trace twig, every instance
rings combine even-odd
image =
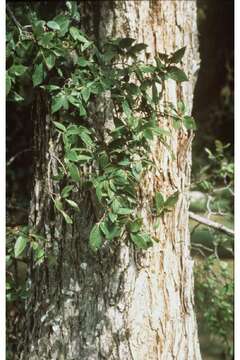
[[[21,35],[22,31],[22,27],[21,25],[16,18],[13,13],[9,5],[7,4],[6,3],[6,8],[9,15],[14,23],[18,29]]]
[[[25,149],[21,151],[16,154],[10,158],[6,164],[6,166],[10,166],[15,160],[16,158],[26,152],[32,151],[32,149]]]
[[[229,235],[232,236],[234,236],[234,231],[223,225],[196,214],[192,212],[189,212],[189,217],[194,220],[200,223],[213,228],[220,231],[224,232]]]
[[[207,251],[212,252],[213,252],[213,249],[210,248],[199,243],[194,243],[196,244],[192,244],[192,247],[199,248],[199,247]]]
[[[51,157],[58,161],[59,163],[62,167],[64,171],[65,175],[67,175],[67,171],[65,167],[61,161],[56,155],[52,154],[51,153]]]

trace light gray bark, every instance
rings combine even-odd
[[[159,124],[169,129],[171,133],[169,144],[175,157],[159,142],[153,143],[151,157],[156,164],[156,170],[146,175],[141,184],[142,213],[146,227],[158,241],[148,251],[138,251],[124,238],[120,245],[104,248],[96,255],[90,254],[88,246],[88,235],[94,219],[91,197],[86,193],[76,194],[82,211],[76,218],[72,229],[62,223],[62,219],[51,210],[51,201],[48,194],[49,181],[47,174],[55,172],[56,160],[51,156],[57,144],[51,145],[52,130],[48,116],[41,114],[37,120],[36,133],[41,164],[36,170],[35,186],[32,201],[31,221],[44,231],[47,241],[45,245],[47,254],[56,256],[56,261],[50,265],[46,262],[39,269],[31,268],[31,296],[27,309],[27,320],[22,359],[61,360],[173,360],[201,360],[198,341],[197,328],[193,306],[193,261],[190,256],[188,222],[188,195],[191,166],[191,147],[192,135],[184,129],[177,130],[173,129],[170,119],[159,118]],[[186,45],[187,49],[184,59],[184,68],[190,79],[188,83],[177,85],[172,81],[168,80],[165,99],[174,103],[181,98],[187,103],[191,112],[193,92],[195,83],[194,69],[199,62],[196,21],[196,2],[187,0],[135,1],[119,1],[85,2],[82,6],[82,18],[90,16],[89,28],[97,32],[100,39],[105,35],[130,36],[148,45],[146,57],[150,63],[157,51],[169,53]],[[168,196],[177,190],[181,193],[174,211],[164,214],[160,221],[160,229],[153,229],[155,220],[149,212],[150,200],[157,190]]]

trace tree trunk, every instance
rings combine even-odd
[[[46,237],[45,252],[53,262],[46,261],[39,268],[32,266],[30,273],[30,297],[27,308],[26,334],[21,359],[76,360],[125,360],[129,359],[140,360],[201,359],[199,348],[196,322],[193,307],[193,261],[190,256],[190,244],[188,226],[188,192],[190,180],[192,134],[185,129],[175,130],[169,119],[159,118],[159,124],[166,126],[170,131],[169,144],[174,156],[160,142],[155,142],[150,156],[156,165],[156,169],[145,176],[141,184],[140,195],[142,199],[142,214],[146,228],[159,240],[146,251],[137,250],[125,240],[121,241],[120,245],[104,248],[94,255],[89,251],[88,238],[94,218],[92,202],[87,193],[76,194],[80,207],[80,215],[76,216],[73,227],[64,224],[60,215],[54,213],[48,191],[52,185],[49,174],[54,174],[56,170],[56,161],[52,154],[60,147],[54,139],[50,117],[39,109],[36,118],[35,130],[37,162],[30,220]],[[89,30],[94,32],[100,40],[107,35],[124,37],[129,36],[148,45],[145,58],[149,63],[158,52],[169,53],[186,45],[187,49],[184,58],[184,69],[189,77],[189,82],[179,85],[168,79],[165,100],[175,103],[182,98],[191,112],[193,92],[195,83],[194,70],[199,60],[196,23],[196,2],[187,0],[132,1],[117,1],[85,2],[81,4],[83,21],[88,22]],[[155,220],[149,213],[150,200],[157,190],[168,196],[177,190],[181,193],[173,211],[164,214],[160,220],[160,227],[156,229],[154,225]]]

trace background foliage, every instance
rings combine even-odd
[[[234,224],[233,159],[234,148],[233,139],[234,120],[233,115],[234,104],[233,100],[234,76],[234,2],[230,0],[223,0],[220,7],[219,1],[198,0],[198,22],[201,64],[194,96],[193,114],[197,120],[198,128],[193,146],[192,202],[191,206],[192,210],[205,215],[233,229]],[[233,288],[233,238],[224,234],[191,221],[191,235],[193,254],[196,260],[195,275],[195,299],[197,307],[201,348],[204,359],[233,359],[233,301],[234,297]],[[203,151],[204,147],[210,150]]]

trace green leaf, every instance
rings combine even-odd
[[[15,92],[13,92],[13,100],[16,102],[20,102],[24,100],[24,98],[22,96]]]
[[[143,132],[144,137],[149,140],[153,140],[153,133],[151,129],[145,129]]]
[[[70,103],[76,107],[79,108],[79,99],[78,99],[75,97],[71,95],[70,94],[67,98]]]
[[[118,161],[118,165],[125,166],[127,166],[131,164],[130,160],[127,158],[125,158],[119,162]]]
[[[91,132],[87,127],[80,125],[70,125],[69,127],[68,125],[67,131],[67,135],[73,135],[75,134],[80,136],[83,132],[88,133],[86,134],[91,134]]]
[[[81,34],[81,33],[77,28],[72,26],[69,31],[74,40],[78,40],[83,43],[89,43],[89,41],[82,35]]]
[[[97,183],[95,186],[96,195],[99,202],[101,202],[103,195],[102,189],[102,185],[101,183]]]
[[[153,229],[155,230],[159,228],[160,226],[160,220],[158,217],[156,221],[153,225]]]
[[[66,186],[65,186],[61,192],[61,197],[64,198],[68,197],[70,193],[74,187],[74,185],[68,185]]]
[[[133,46],[129,49],[129,53],[132,54],[134,54],[141,51],[146,49],[147,47],[147,45],[143,43],[138,43],[140,44],[137,44]]]
[[[52,103],[51,110],[52,114],[58,111],[63,107],[64,109],[68,109],[68,101],[66,96],[62,94],[59,96],[57,96],[53,98]]]
[[[33,32],[37,37],[41,36],[44,32],[44,27],[46,22],[42,20],[38,21],[34,21],[32,26],[33,28]]]
[[[128,228],[131,233],[135,233],[139,232],[140,228],[141,230],[142,224],[142,220],[143,219],[139,218],[137,219],[132,222],[128,224]]]
[[[82,45],[81,46],[81,51],[84,52],[84,50],[85,50],[93,44],[93,42],[87,41],[86,39],[81,41],[85,43]]]
[[[127,89],[131,95],[138,95],[140,94],[140,90],[138,86],[137,85],[133,83],[129,83],[127,86]]]
[[[145,250],[149,248],[152,244],[151,238],[146,234],[136,234],[130,233],[130,237],[134,244],[140,249],[145,249]]]
[[[79,104],[79,115],[82,116],[86,116],[87,114],[85,109],[81,101]]]
[[[101,221],[99,225],[100,228],[104,235],[107,237],[108,233],[109,233],[108,229],[108,225],[107,221]]]
[[[111,212],[108,213],[109,218],[112,223],[116,223],[115,222],[117,219],[117,214],[115,214]]]
[[[206,181],[208,180],[204,180],[202,181],[199,183],[198,183],[200,190],[207,192],[208,192],[213,189],[213,187],[211,183],[212,182]]]
[[[164,70],[165,65],[164,64],[159,58],[159,57],[156,56],[155,58],[157,66],[158,71],[159,69],[159,71],[161,75],[163,68]]]
[[[96,252],[101,247],[102,243],[102,236],[100,231],[99,226],[98,224],[95,224],[90,233],[89,240],[89,244],[92,251]]]
[[[44,249],[40,248],[39,248],[35,251],[34,256],[34,260],[38,262],[39,264],[39,260],[43,259],[43,258],[45,254]]]
[[[90,62],[85,59],[81,57],[79,58],[78,59],[77,64],[82,67],[85,67],[91,64]]]
[[[103,233],[108,240],[112,240],[114,238],[119,236],[121,232],[121,230],[118,226],[113,224],[107,220],[100,222],[100,228]]]
[[[121,39],[119,43],[119,47],[122,48],[129,48],[135,41],[135,39],[126,37],[126,38]]]
[[[72,201],[74,200],[65,199],[65,200],[69,205],[75,209],[79,210],[79,207],[76,202]]]
[[[36,65],[35,64],[34,71],[32,76],[33,86],[35,87],[43,82],[45,76],[44,71],[43,64],[41,63]]]
[[[66,127],[62,124],[56,121],[53,121],[53,122],[57,129],[62,130],[60,131],[66,132],[67,131]]]
[[[188,79],[185,73],[180,69],[174,66],[172,66],[168,68],[168,70],[167,74],[169,77],[177,82],[181,82],[188,81]]]
[[[120,208],[117,210],[117,214],[122,215],[128,215],[133,213],[134,211],[134,209],[126,208]]]
[[[11,79],[9,75],[7,73],[6,78],[6,95],[8,95],[11,89]]]
[[[44,57],[45,62],[47,67],[49,71],[55,66],[55,62],[56,58],[54,54],[50,53],[49,54],[49,55]]]
[[[188,129],[192,130],[196,130],[196,124],[194,118],[190,116],[184,116],[183,120],[184,126]]]
[[[77,152],[75,150],[71,150],[67,152],[65,157],[69,160],[72,161],[77,162],[79,159]]]
[[[80,176],[78,168],[74,163],[70,163],[69,166],[70,175],[71,177],[74,181],[79,182],[80,180]]]
[[[60,89],[60,87],[56,85],[52,85],[51,84],[47,85],[43,85],[39,87],[45,89],[50,92],[55,91]]]
[[[20,256],[26,247],[28,239],[26,239],[28,238],[22,235],[20,235],[17,239],[17,240],[14,246],[14,253],[15,257],[16,257]]]
[[[92,157],[88,155],[87,155],[82,154],[78,155],[78,160],[81,161],[88,161],[92,159]]]
[[[7,282],[6,285],[6,290],[10,290],[12,287],[12,285],[11,284]]]
[[[9,74],[16,76],[22,76],[25,72],[27,70],[27,66],[25,66],[20,64],[18,65],[12,65],[8,70]]]
[[[57,71],[60,77],[63,77],[63,73],[61,69],[59,68],[57,68]]]
[[[79,22],[80,18],[80,15],[78,9],[78,3],[75,1],[68,1],[67,0],[66,5],[70,12],[71,18]]]
[[[109,158],[106,152],[103,152],[99,154],[99,158],[98,160],[100,168],[103,169],[108,165],[109,165]]]
[[[60,30],[60,27],[58,23],[54,21],[48,21],[47,24],[48,27],[54,30]]]
[[[55,32],[49,32],[42,34],[39,38],[39,42],[38,40],[39,45],[45,48],[50,48],[54,45],[50,42],[53,40],[55,34],[53,33]]]
[[[87,102],[89,98],[91,93],[90,94],[90,89],[87,87],[85,87],[81,92],[83,98],[85,102]]]
[[[127,117],[131,116],[131,110],[127,101],[128,100],[124,100],[122,104],[122,107],[124,112],[127,116]]]
[[[63,205],[60,199],[55,199],[54,202],[54,204],[57,210],[61,211],[63,209]]]
[[[111,205],[111,207],[114,213],[117,213],[120,207],[120,204],[118,200],[116,199],[114,199]]]
[[[109,228],[109,232],[107,236],[108,241],[109,240],[113,240],[112,239],[120,236],[121,232],[121,228],[119,226],[113,225],[113,226]]]
[[[69,215],[64,211],[62,210],[60,210],[67,224],[72,224],[73,222]]]
[[[157,214],[160,214],[163,209],[165,201],[164,203],[164,199],[163,196],[160,192],[156,192],[155,197],[155,203]]]
[[[174,109],[175,112],[178,113],[184,114],[186,111],[186,106],[184,102],[180,100],[177,102],[177,106],[178,112]]]
[[[139,68],[142,73],[155,73],[156,71],[156,67],[152,65],[140,65]]]
[[[187,46],[183,47],[172,54],[173,55],[169,58],[169,62],[172,63],[179,63],[182,59],[185,53],[186,47]]]
[[[80,136],[83,142],[88,146],[92,146],[93,144],[93,142],[90,136],[85,132],[81,132]]]
[[[167,199],[164,204],[164,208],[169,209],[173,208],[176,203],[177,203],[179,195],[179,192],[177,191],[169,197]]]
[[[168,55],[167,54],[158,52],[157,54],[159,59],[165,62],[168,62]]]
[[[160,128],[156,126],[157,127],[152,127],[151,130],[154,134],[159,135],[169,136],[170,134],[169,130],[168,130],[161,128]]]
[[[59,36],[64,36],[68,30],[68,29],[70,22],[68,18],[66,16],[62,15],[57,15],[53,20],[58,24],[60,28],[59,32]]]

